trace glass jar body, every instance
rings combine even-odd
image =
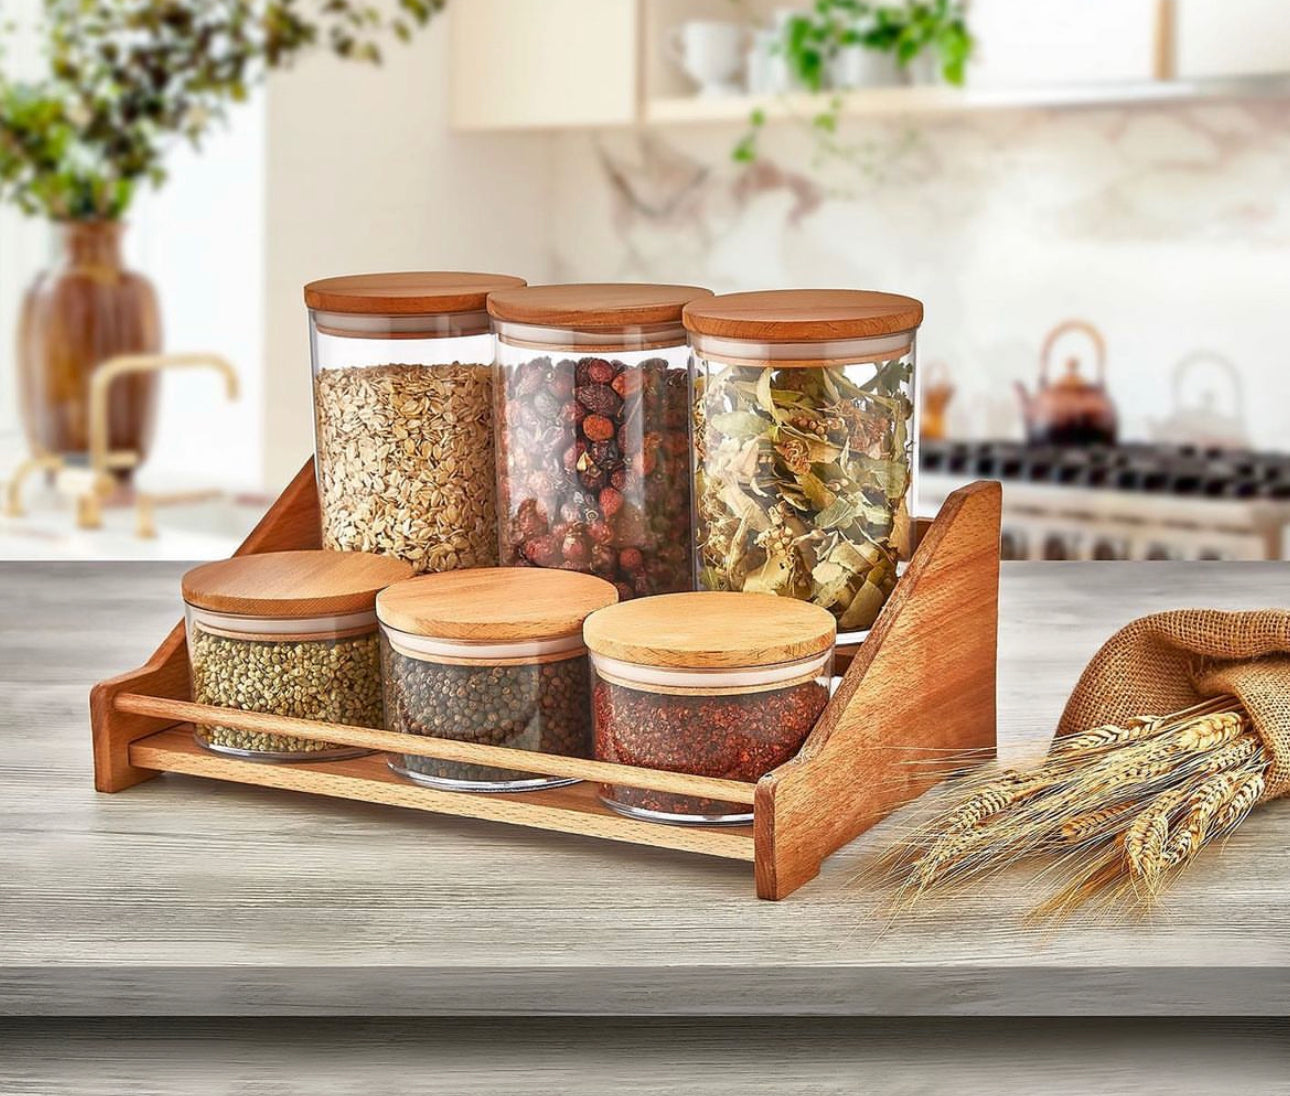
[[[741,670],[685,670],[644,667],[592,653],[595,755],[598,760],[691,774],[752,782],[796,755],[830,699],[833,649],[824,654],[798,662]],[[744,824],[752,821],[751,807],[716,800],[616,785],[601,785],[601,798],[610,808],[629,816],[673,824]]]
[[[579,636],[564,640],[481,645],[415,636],[381,625],[381,652],[387,729],[394,732],[582,758],[591,754],[591,721],[587,657]],[[577,780],[410,755],[390,755],[391,769],[420,784],[447,790],[512,792],[562,786]]]
[[[621,599],[689,589],[692,579],[689,552],[691,521],[686,350],[683,330],[674,324],[659,331],[590,335],[498,322],[496,393],[497,469],[501,564],[568,568],[595,574],[614,583]]]
[[[310,310],[316,461],[324,548],[378,552],[408,560],[419,573],[496,564],[496,519],[492,409],[492,340],[486,313],[476,312],[413,316],[349,315]]]
[[[193,699],[197,703],[303,719],[377,728],[383,726],[379,650],[375,614],[371,611],[344,616],[292,620],[248,618],[208,611],[189,604],[185,612]],[[371,751],[282,735],[239,730],[216,724],[195,727],[197,743],[216,753],[259,761],[335,760],[363,755]]]
[[[771,593],[806,600],[828,609],[837,618],[841,641],[864,636],[896,584],[898,562],[908,558],[912,545],[911,512],[917,463],[914,334],[908,333],[828,344],[775,344],[695,336],[692,363],[696,583],[699,589]]]

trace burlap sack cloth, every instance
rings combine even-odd
[[[1277,610],[1234,612],[1192,609],[1155,614],[1134,621],[1113,636],[1089,662],[1067,704],[1058,729],[1058,736],[1080,732],[1101,724],[1118,724],[1135,715],[1163,715],[1179,711],[1215,695],[1232,694],[1239,698],[1273,757],[1264,800],[1290,793],[1290,612]]]

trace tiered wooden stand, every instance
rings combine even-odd
[[[578,833],[753,862],[758,896],[780,900],[814,877],[827,856],[937,781],[935,766],[926,763],[944,750],[986,750],[994,746],[1000,487],[995,483],[977,483],[953,493],[925,531],[917,551],[867,640],[854,652],[837,691],[798,756],[753,784],[216,708],[192,703],[183,623],[179,623],[143,667],[95,686],[91,694],[96,786],[102,792],[119,792],[165,771]],[[216,721],[223,725],[407,754],[585,779],[583,784],[520,794],[442,792],[414,785],[391,773],[380,754],[347,761],[267,764],[224,758],[201,749],[193,740],[192,723]],[[753,805],[752,826],[721,828],[674,827],[633,820],[610,811],[596,798],[599,781]],[[312,462],[302,470],[237,552],[241,554],[319,547],[319,516]]]

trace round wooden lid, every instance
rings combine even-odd
[[[377,614],[382,623],[401,632],[430,637],[474,641],[502,641],[558,638],[578,634],[588,614],[615,603],[618,593],[612,584],[592,575],[565,570],[519,567],[469,569],[425,575],[392,585],[377,597]]]
[[[391,557],[371,553],[310,550],[245,555],[204,564],[190,570],[182,577],[183,600],[199,608],[216,612],[265,618],[292,619],[372,611],[379,591],[392,583],[406,579],[414,572],[410,563]]]
[[[835,643],[836,623],[832,614],[817,605],[766,593],[693,592],[663,595],[624,602],[593,614],[584,625],[584,639],[590,651],[639,665],[680,668],[745,668],[794,661],[823,653]]]
[[[690,332],[717,337],[773,342],[808,342],[842,340],[888,335],[913,330],[923,322],[923,303],[911,297],[871,291],[836,289],[832,290],[777,290],[728,294],[686,305],[683,316],[685,326]]]
[[[304,288],[305,304],[311,309],[338,313],[392,315],[418,315],[483,310],[489,293],[526,285],[525,279],[501,274],[439,271],[378,273],[333,277],[310,282]]]
[[[488,298],[488,311],[495,319],[538,326],[580,330],[595,330],[680,322],[682,309],[697,298],[712,297],[711,291],[696,286],[640,283],[576,284],[534,286],[497,292]]]

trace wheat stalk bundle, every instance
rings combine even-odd
[[[1272,757],[1236,697],[1222,696],[1166,716],[1142,716],[1057,740],[1043,764],[1028,770],[1002,770],[994,763],[976,765],[954,774],[934,800],[933,813],[892,850],[883,863],[894,881],[897,907],[912,905],[931,890],[981,878],[1025,858],[1040,858],[1057,890],[1036,912],[1042,916],[1059,916],[1092,899],[1148,906],[1203,849],[1233,833],[1262,797]]]

